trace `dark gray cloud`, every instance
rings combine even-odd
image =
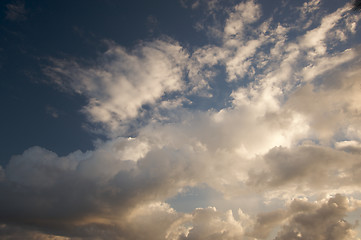
[[[344,219],[347,213],[351,208],[348,200],[345,196],[337,195],[334,197],[329,199],[327,203],[319,204],[311,204],[300,201],[294,201],[290,206],[290,213],[292,216],[289,221],[289,223],[283,226],[281,231],[277,235],[276,240],[303,239],[311,239],[320,240],[324,239],[335,240],[345,240],[358,239],[354,229],[356,225],[350,223]]]
[[[186,155],[179,155],[172,149],[152,150],[145,157],[138,160],[131,160],[134,155],[139,153],[135,145],[130,148],[135,153],[130,152],[126,153],[132,141],[125,139],[119,139],[98,147],[96,151],[83,153],[79,151],[64,157],[60,157],[50,151],[37,147],[30,148],[21,155],[13,157],[3,172],[4,177],[0,183],[0,190],[3,194],[0,200],[0,222],[7,224],[16,223],[47,231],[53,234],[91,238],[94,234],[95,238],[104,231],[117,235],[111,239],[123,239],[120,237],[130,231],[125,224],[122,228],[122,222],[126,222],[130,215],[134,214],[139,207],[165,199],[176,194],[178,190],[184,186],[192,184],[198,174],[194,163],[186,159]],[[132,233],[139,237],[134,236],[129,239],[143,239],[138,236],[139,228]],[[122,151],[124,159],[120,158],[118,151]],[[144,222],[151,225],[152,220]],[[159,209],[168,213],[167,209]],[[170,224],[168,220],[164,224]],[[148,211],[147,206],[144,211]]]
[[[353,0],[353,4],[352,2],[354,10],[358,10],[357,11],[361,10],[361,1],[359,0]]]
[[[0,238],[6,240],[12,240],[27,239],[48,240],[66,240],[69,238],[48,234],[39,231],[35,229],[28,228],[23,226],[15,226],[11,225],[1,224],[0,227]],[[73,238],[71,239],[78,240],[79,240],[79,238]]]
[[[278,210],[271,212],[259,214],[255,223],[253,231],[248,234],[248,235],[257,239],[266,239],[270,232],[274,230],[276,226],[281,226],[273,240],[279,240],[314,239],[318,240],[329,239],[351,239],[358,239],[356,232],[357,222],[353,223],[347,221],[345,218],[349,212],[359,205],[359,203],[350,201],[348,198],[337,193],[335,196],[321,201],[311,202],[304,200],[296,199],[289,203],[287,208]]]
[[[290,186],[295,188],[299,191],[307,191],[307,189],[328,189],[332,188],[336,189],[348,186],[354,187],[358,186],[361,160],[361,156],[357,153],[354,154],[326,147],[322,147],[314,145],[306,145],[297,147],[290,149],[282,147],[278,147],[274,148],[264,156],[264,161],[266,169],[261,171],[253,170],[250,172],[249,181],[250,186],[262,188],[277,188],[281,186]]]

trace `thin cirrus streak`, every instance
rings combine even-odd
[[[262,5],[256,1],[241,1],[231,8],[223,9],[221,1],[210,1],[206,10],[215,17],[224,10],[227,16],[222,24],[215,26],[218,34],[215,43],[189,48],[169,37],[139,43],[129,50],[108,39],[108,48],[91,67],[75,60],[51,58],[42,72],[67,93],[81,94],[89,101],[82,109],[90,124],[95,124],[108,139],[96,143],[94,149],[84,152],[79,150],[63,156],[38,146],[27,149],[23,154],[13,156],[7,166],[0,168],[0,236],[33,239],[165,239],[169,240],[236,239],[359,239],[358,219],[360,210],[361,143],[360,46],[350,41],[357,33],[360,16],[352,10],[350,2],[330,12],[323,11],[322,1],[313,0],[298,6],[286,6],[297,15],[296,20],[287,22],[276,15],[263,19]],[[207,102],[225,101],[216,108],[211,103],[205,109],[198,107],[196,96]],[[182,1],[183,7],[195,10],[204,3],[200,1]],[[180,211],[176,199],[189,200],[190,211]],[[224,89],[214,84],[221,81],[230,93],[225,98],[219,97]],[[215,193],[198,200],[197,189]],[[205,25],[203,32],[212,29]]]

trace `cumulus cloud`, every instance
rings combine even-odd
[[[182,186],[189,186],[198,180],[203,173],[198,172],[202,165],[194,159],[186,159],[192,155],[187,155],[185,150],[175,150],[169,149],[153,150],[142,156],[137,155],[143,144],[130,139],[120,139],[111,143],[106,143],[95,151],[86,153],[76,152],[64,157],[59,157],[54,153],[38,147],[30,148],[23,154],[12,158],[5,171],[6,176],[1,185],[1,192],[5,194],[1,201],[1,221],[10,224],[14,222],[26,225],[31,229],[33,225],[38,229],[47,231],[55,235],[93,239],[108,237],[114,239],[176,239],[180,236],[188,236],[188,227],[181,224],[194,218],[196,228],[190,232],[189,239],[192,239],[202,224],[213,226],[213,221],[209,223],[204,223],[203,210],[196,210],[194,217],[183,213],[178,213],[166,204],[159,202],[177,193]],[[219,229],[214,231],[215,235],[235,224],[232,220],[210,209],[210,216],[220,223],[225,222]],[[134,153],[129,152],[122,157],[118,155],[118,151],[126,152],[126,149],[132,149]],[[29,237],[38,235],[29,230],[24,232]],[[227,234],[235,235],[239,230],[235,232],[231,228]],[[135,145],[141,146],[136,151]]]
[[[185,213],[177,212],[166,203],[156,200],[163,193],[155,193],[156,183],[153,178],[159,178],[156,174],[142,177],[141,182],[135,181],[126,176],[137,174],[132,173],[136,168],[122,167],[121,171],[105,184],[88,178],[79,174],[67,174],[67,178],[73,175],[68,184],[64,178],[49,187],[34,185],[30,188],[26,184],[27,180],[7,180],[7,185],[12,185],[4,192],[4,185],[1,185],[5,197],[1,201],[2,220],[9,223],[1,225],[1,234],[5,239],[10,238],[23,237],[29,239],[101,239],[105,238],[120,239],[167,239],[171,240],[200,239],[267,239],[273,231],[278,231],[276,239],[296,239],[309,236],[313,239],[357,239],[355,230],[356,224],[346,220],[347,214],[357,209],[360,205],[359,201],[339,195],[314,202],[297,199],[290,201],[285,208],[252,216],[246,214],[240,209],[235,213],[230,210],[224,212],[212,207],[195,209],[192,213]],[[10,205],[5,200],[11,200],[15,207],[11,209],[5,209],[3,204]],[[26,228],[15,226],[14,222],[26,226]],[[172,177],[167,180],[174,184],[176,180]],[[152,190],[141,188],[141,185],[147,185]],[[32,191],[32,196],[27,195],[27,191]],[[36,175],[44,174],[35,170]],[[130,202],[126,199],[132,194]],[[9,172],[8,176],[17,174]],[[134,194],[130,188],[135,189]],[[154,193],[153,198],[148,197]],[[81,161],[90,161],[86,159]]]
[[[317,203],[311,204],[300,201],[291,202],[289,214],[292,216],[288,224],[284,225],[281,231],[277,235],[275,240],[290,239],[358,239],[355,231],[354,230],[355,226],[344,219],[344,218],[348,211],[352,210],[354,208],[346,197],[337,194],[335,197],[331,198],[325,203]]]
[[[344,219],[348,213],[358,207],[358,203],[347,198],[347,197],[337,194],[335,196],[328,199],[324,199],[320,201],[312,202],[299,199],[295,199],[288,204],[287,208],[265,213],[258,215],[253,232],[249,235],[256,237],[256,239],[265,239],[277,224],[282,226],[274,238],[275,240],[290,239],[358,239],[355,229],[357,227],[357,223],[351,223]]]
[[[196,126],[187,133],[185,128],[154,126],[152,130],[146,129],[135,139],[120,138],[100,144],[96,150],[83,153],[78,151],[63,157],[39,147],[30,148],[21,155],[13,157],[5,170],[5,176],[0,186],[4,197],[0,200],[1,221],[10,223],[15,222],[46,230],[55,235],[72,236],[92,239],[100,236],[118,239],[140,239],[151,234],[156,239],[200,239],[207,236],[219,239],[236,239],[248,232],[252,221],[245,215],[237,213],[248,221],[240,222],[230,213],[219,213],[214,208],[196,210],[192,215],[177,212],[162,201],[177,194],[184,187],[206,182],[211,187],[231,196],[240,190],[244,195],[246,187],[239,189],[247,179],[246,170],[262,165],[265,171],[251,175],[251,191],[257,191],[262,186],[265,192],[277,188],[297,185],[296,193],[302,192],[302,185],[307,190],[311,188],[341,190],[347,186],[356,186],[359,181],[359,155],[342,151],[313,146],[305,146],[295,150],[284,148],[272,149],[264,158],[266,163],[261,163],[256,157],[247,160],[245,156],[249,156],[250,144],[240,149],[236,148],[237,139],[229,140],[221,147],[217,142],[227,141],[231,134],[225,136],[221,134],[225,128],[207,134]],[[266,229],[264,235],[284,220],[274,223],[263,222],[261,227]],[[217,129],[217,116],[214,123],[207,129]],[[249,136],[245,135],[244,140],[250,140]],[[196,128],[200,132],[191,134]],[[156,221],[158,228],[152,226]],[[203,120],[197,124],[205,124]],[[147,133],[153,133],[151,138]],[[256,138],[253,144],[258,143]]]
[[[244,229],[241,222],[246,219],[241,219],[241,221],[236,221],[231,210],[225,213],[219,212],[214,208],[210,207],[206,209],[197,209],[193,212],[192,217],[192,223],[193,227],[188,231],[186,235],[182,235],[179,239],[184,240],[192,240],[215,239],[230,240],[237,239],[244,235]]]

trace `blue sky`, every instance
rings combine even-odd
[[[169,240],[234,239],[360,239],[361,196],[360,191],[361,156],[360,39],[360,14],[349,1],[323,0],[295,1],[220,0],[124,1],[2,1],[0,3],[0,59],[1,95],[0,202],[0,237],[6,239],[163,239]]]

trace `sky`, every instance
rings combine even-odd
[[[59,239],[89,240],[106,239],[133,240],[297,240],[361,240],[361,69],[361,14],[354,2],[343,0],[274,0],[141,0],[127,1],[105,0],[53,1],[5,0],[0,2],[0,101],[2,113],[0,120],[0,239]]]

